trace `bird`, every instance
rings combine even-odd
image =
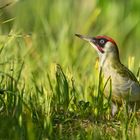
[[[135,76],[127,67],[122,64],[120,59],[119,50],[116,42],[110,37],[102,35],[94,37],[91,37],[79,34],[74,34],[78,37],[90,43],[93,48],[97,51],[99,59],[99,70],[101,70],[103,74],[103,80],[106,81],[110,78],[111,80],[111,89],[112,95],[111,99],[113,104],[112,110],[112,114],[115,114],[117,111],[118,110],[116,106],[115,108],[116,103],[118,104],[122,104],[123,101],[127,101],[131,107],[140,108],[140,84]],[[110,92],[110,85],[108,82],[106,87],[105,87],[104,93],[105,91],[105,97],[109,97]]]

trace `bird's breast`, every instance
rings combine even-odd
[[[111,82],[111,84],[108,82],[105,88],[105,95],[109,96],[108,95],[109,92],[110,94],[110,88],[112,91],[112,97],[114,97],[120,100],[122,98],[126,98],[129,94],[130,96],[130,100],[133,101],[140,100],[140,85],[134,81],[130,79],[128,78],[130,77],[125,77],[120,74],[117,69],[115,69],[112,67],[108,65],[108,66],[102,68],[103,73],[104,83],[106,83],[110,76]],[[109,86],[112,85],[112,87]],[[131,96],[130,94],[131,91]]]

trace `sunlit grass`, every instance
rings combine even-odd
[[[112,1],[108,2],[102,1],[93,1],[89,0],[75,1],[53,0],[39,1],[27,0],[21,1],[19,0],[9,7],[0,9],[0,96],[0,139],[84,139],[134,139],[139,140],[139,125],[140,119],[137,113],[129,113],[125,104],[119,110],[116,116],[111,116],[111,88],[110,89],[110,96],[107,98],[104,97],[103,91],[106,84],[102,82],[102,78],[101,74],[98,70],[98,61],[96,52],[90,45],[75,38],[74,34],[77,33],[85,34],[94,36],[102,34],[108,35],[115,39],[119,48],[122,62],[132,70],[139,80],[139,37],[140,33],[139,18],[139,1],[137,0],[133,3],[129,0],[127,2],[123,1]],[[111,86],[112,81],[108,80]]]

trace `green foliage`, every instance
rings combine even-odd
[[[103,93],[106,85],[102,80],[102,74],[97,70],[96,52],[87,44],[75,38],[74,34],[79,33],[94,36],[104,34],[111,36],[115,39],[120,50],[121,60],[137,75],[138,81],[140,77],[139,72],[139,38],[140,34],[139,9],[140,4],[139,0],[132,1],[130,0],[125,1],[119,0],[118,1],[112,0],[108,2],[101,0],[96,1],[88,0],[68,0],[21,0],[17,1],[13,0],[2,0],[0,3],[0,139],[61,139],[78,139],[82,140],[89,139],[139,139],[139,135],[140,128],[139,124],[140,120],[139,115],[135,112],[131,113],[125,105],[121,108],[116,116],[111,116],[111,81],[109,78],[110,88],[109,98],[105,98]]]

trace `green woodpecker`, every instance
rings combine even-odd
[[[140,105],[140,85],[138,81],[132,72],[121,63],[119,55],[119,51],[117,45],[113,39],[109,37],[105,36],[89,37],[78,34],[74,34],[78,37],[89,42],[94,48],[97,52],[99,56],[99,64],[100,68],[102,71],[104,80],[107,81],[110,77],[112,84],[112,101],[122,103],[123,99],[127,99],[130,104],[133,105],[135,104],[139,109]],[[108,83],[105,89],[105,95],[108,96],[109,96],[110,84]],[[115,112],[116,109],[115,108],[113,112]]]

